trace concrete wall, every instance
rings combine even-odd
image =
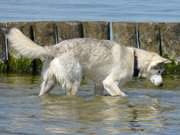
[[[180,57],[180,23],[141,23],[111,22],[113,23],[107,22],[9,22],[5,23],[0,23],[0,27],[9,27],[7,28],[15,27],[19,28],[26,35],[34,41],[42,46],[47,45],[52,45],[62,40],[71,38],[82,37],[89,37],[101,39],[110,39],[115,41],[123,45],[127,46],[131,46],[141,48],[147,50],[156,52],[162,55],[170,58],[175,59]],[[41,62],[38,60],[33,60],[24,58],[20,56],[15,55],[14,51],[8,48],[8,43],[4,36],[5,35],[0,34],[0,53],[1,59],[6,59],[4,64],[0,63],[0,72],[16,72],[23,73],[21,72],[30,73],[36,73],[40,71],[41,67]],[[6,57],[5,53],[8,49],[9,55]]]

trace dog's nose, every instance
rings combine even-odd
[[[163,83],[160,83],[159,87],[162,87],[163,85]]]

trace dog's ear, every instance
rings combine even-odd
[[[152,65],[167,64],[172,62],[171,61],[167,59],[160,56],[156,56],[158,57],[154,57],[152,63]]]
[[[4,33],[2,34],[7,35],[9,33],[9,29],[4,27],[3,27],[1,28],[0,29],[0,33]]]
[[[168,64],[173,62],[172,61],[168,59],[164,58],[163,59],[162,63]]]
[[[149,70],[153,67],[163,64],[167,64],[173,62],[169,60],[158,55],[157,55],[153,57],[149,65],[148,70]]]

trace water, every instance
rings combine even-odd
[[[178,0],[120,0],[105,0],[101,1],[93,0],[52,0],[48,1],[40,0],[0,0],[0,21],[22,21],[26,20],[30,21],[35,20],[50,20],[50,21],[54,20],[63,21],[68,20],[75,21],[73,20],[84,21],[90,20],[115,21],[151,21],[180,22],[180,1]]]
[[[94,96],[92,85],[84,85],[80,90],[77,97],[68,97],[64,96],[64,92],[59,90],[56,88],[50,95],[43,97],[38,97],[40,80],[39,76],[8,75],[0,75],[0,134],[5,135],[55,135],[59,134],[70,135],[82,135],[86,134],[91,135],[101,135],[105,134],[112,135],[138,135],[142,134],[149,135],[177,135],[180,131],[180,87],[179,83],[180,79],[176,78],[172,79],[165,79],[165,86],[160,89],[155,88],[146,81],[134,81],[130,83],[124,88],[129,97],[127,98],[100,96]]]

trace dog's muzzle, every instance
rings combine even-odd
[[[154,75],[150,77],[150,81],[156,86],[162,86],[163,84],[163,80],[161,75]]]

